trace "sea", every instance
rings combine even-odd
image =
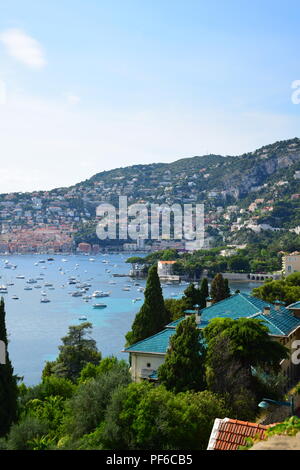
[[[31,386],[39,383],[45,362],[55,360],[62,337],[68,333],[68,326],[78,325],[83,321],[89,321],[93,326],[91,337],[96,340],[97,346],[103,357],[114,355],[121,359],[128,360],[128,354],[123,352],[125,335],[130,329],[136,314],[142,305],[144,296],[142,290],[145,286],[147,280],[133,279],[128,276],[131,265],[125,262],[133,254],[127,253],[118,254],[101,254],[93,256],[79,255],[20,255],[0,256],[0,284],[7,286],[7,293],[0,294],[5,299],[6,317],[6,325],[9,339],[8,350],[15,374],[24,378],[24,384]],[[180,298],[188,283],[175,285],[162,284],[164,298]],[[71,294],[79,289],[71,282],[90,285],[84,296],[91,296],[96,290],[109,293],[108,297],[85,299],[81,296],[75,297]],[[245,283],[234,283],[230,285],[233,293],[237,288],[242,292],[248,293],[259,284],[253,282]],[[107,307],[99,309],[93,308],[94,303],[103,303]],[[40,302],[45,296],[49,300],[48,304]],[[125,277],[114,277],[115,273]]]

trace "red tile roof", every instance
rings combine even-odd
[[[261,439],[265,439],[265,431],[269,426],[226,418],[222,419],[216,418],[211,434],[207,450],[238,450],[239,446],[243,446],[246,445],[246,438],[249,437],[253,438],[257,436]]]

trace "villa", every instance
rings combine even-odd
[[[202,329],[206,327],[211,320],[218,317],[235,319],[244,318],[250,318],[262,320],[268,328],[270,334],[274,340],[279,341],[284,345],[293,353],[296,348],[293,348],[293,342],[300,339],[300,301],[285,307],[282,302],[277,301],[272,304],[250,295],[242,293],[238,293],[226,299],[211,305],[208,301],[206,308],[199,311],[187,311],[186,316],[196,312],[196,321],[198,328]],[[130,353],[132,379],[137,382],[144,380],[157,381],[157,369],[164,361],[166,353],[169,347],[169,340],[175,334],[177,325],[186,317],[181,318],[167,325],[164,330],[154,335],[124,349],[124,352]],[[283,372],[288,378],[289,385],[293,385],[300,377],[300,365],[293,364],[290,357],[282,361],[281,366]]]

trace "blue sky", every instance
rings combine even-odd
[[[300,106],[291,102],[292,83],[300,78],[299,20],[300,6],[297,1],[199,0],[85,0],[2,0],[0,4],[0,137],[2,145],[1,172],[2,192],[52,188],[76,183],[102,170],[139,163],[168,162],[184,157],[208,153],[239,154],[278,140],[300,136]]]

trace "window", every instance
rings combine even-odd
[[[147,368],[151,368],[151,363],[147,363]]]

